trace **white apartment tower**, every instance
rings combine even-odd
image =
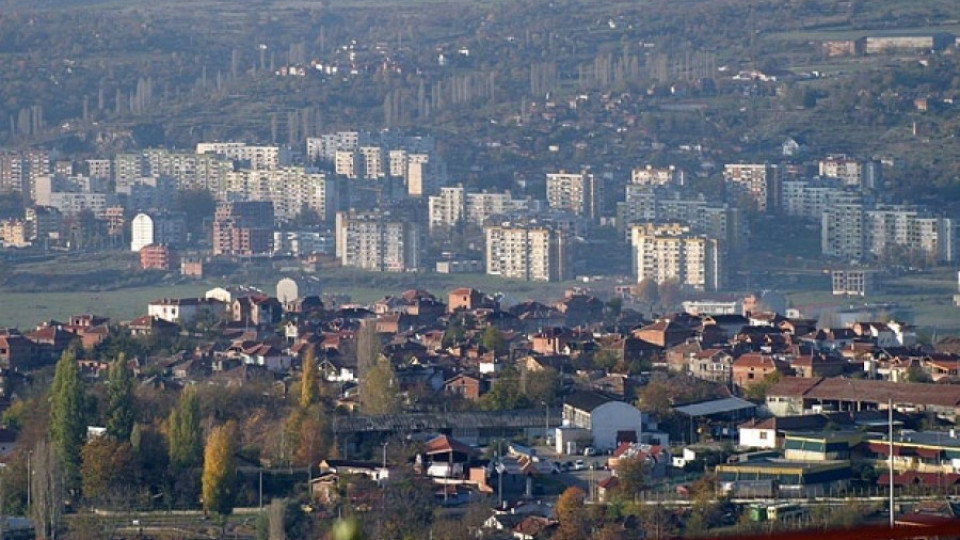
[[[603,199],[602,178],[588,172],[572,173],[559,172],[547,174],[546,183],[546,198],[551,208],[566,210],[594,221],[598,220],[602,213],[602,203]]]
[[[420,249],[419,228],[415,223],[392,217],[388,213],[374,212],[359,214],[339,212],[336,218],[336,252],[343,266],[375,271],[399,272],[416,271],[419,267],[419,253]]]
[[[648,278],[660,283],[670,280],[676,280],[682,287],[703,291],[715,291],[722,288],[725,277],[722,254],[718,240],[704,235],[698,235],[691,233],[689,228],[678,224],[668,224],[660,225],[649,224],[632,226],[631,233],[634,271],[638,282]]]
[[[523,224],[514,225],[507,223],[497,226],[485,227],[486,248],[485,252],[486,274],[530,281],[552,282],[569,279],[571,257],[569,236],[562,231],[548,227],[531,224],[527,225]]]

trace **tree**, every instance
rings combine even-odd
[[[81,450],[82,460],[81,471],[82,489],[85,498],[94,501],[99,501],[110,495],[123,490],[124,486],[129,486],[133,475],[134,459],[132,448],[129,442],[116,440],[105,437],[100,437],[90,440]]]
[[[782,376],[781,371],[774,371],[764,376],[761,380],[754,383],[745,389],[745,395],[749,400],[754,401],[761,402],[765,401],[766,395],[770,389],[772,387],[781,380]]]
[[[303,408],[307,408],[319,399],[319,383],[318,368],[316,364],[314,346],[308,346],[302,360],[302,368],[303,374],[301,379],[299,405]]]
[[[365,414],[385,414],[397,412],[400,407],[399,383],[392,365],[386,357],[380,356],[373,368],[367,371],[366,375],[361,379],[360,390],[360,396],[363,410]]]
[[[658,293],[661,305],[668,309],[674,307],[680,301],[681,287],[680,282],[676,279],[669,279],[662,282],[658,285]]]
[[[204,450],[204,465],[202,479],[203,509],[208,512],[213,512],[222,516],[226,516],[232,513],[236,498],[236,485],[235,455],[237,451],[237,430],[236,425],[232,420],[221,426],[214,428],[211,432]]]
[[[132,377],[126,363],[125,356],[121,353],[110,365],[106,389],[107,410],[105,423],[108,436],[117,441],[126,441],[130,440],[135,418],[134,409]]]
[[[648,304],[651,308],[660,301],[660,297],[658,289],[658,285],[656,281],[650,278],[643,278],[633,289],[633,294],[642,302]]]
[[[57,364],[51,391],[51,400],[50,419],[48,428],[50,443],[61,461],[63,466],[64,484],[69,488],[77,487],[80,461],[80,452],[86,429],[83,414],[84,395],[79,376],[79,369],[73,352],[69,350],[64,352]]]
[[[617,476],[619,480],[617,490],[621,496],[635,500],[639,498],[645,488],[646,480],[646,467],[643,459],[639,457],[632,457],[628,458],[621,458],[617,464]]]
[[[507,353],[507,344],[500,330],[496,326],[490,325],[485,328],[482,336],[481,343],[487,350],[492,351],[497,355],[501,355]]]
[[[585,505],[586,493],[581,489],[574,486],[566,489],[557,500],[555,510],[559,526],[553,538],[555,540],[580,540],[589,536],[590,524],[586,514]]]
[[[193,390],[189,389],[183,392],[177,404],[171,412],[168,421],[169,458],[171,466],[176,469],[186,469],[201,466],[203,456],[202,433],[200,422],[200,412],[199,403],[196,394]]]
[[[37,443],[33,451],[31,486],[32,496],[30,512],[38,538],[56,539],[62,513],[65,491],[63,482],[64,478],[62,466],[62,460],[56,447],[50,441],[42,440]]]
[[[521,378],[515,367],[507,366],[500,373],[489,391],[480,398],[480,407],[484,410],[512,410],[526,407],[530,404],[528,397],[521,388]]]

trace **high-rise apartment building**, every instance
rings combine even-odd
[[[415,223],[381,210],[367,213],[339,212],[336,217],[336,253],[343,266],[375,271],[398,272],[419,270],[419,254],[421,246],[419,226]]]
[[[213,225],[213,254],[218,255],[232,255],[247,256],[268,254],[272,252],[274,217],[273,204],[268,201],[246,201],[242,202],[220,203],[216,208]]]
[[[631,184],[642,186],[679,186],[684,184],[685,176],[682,170],[673,165],[661,168],[653,167],[651,164],[644,167],[633,168],[631,175]]]
[[[769,164],[725,164],[723,173],[724,183],[728,193],[728,200],[737,201],[739,197],[744,196],[752,200],[759,212],[766,212],[775,210],[780,200],[780,172],[777,167]]]
[[[570,236],[565,232],[549,226],[534,224],[510,223],[485,227],[485,261],[487,274],[516,279],[547,282],[562,281],[571,277],[572,245]]]
[[[660,283],[670,280],[676,280],[682,287],[704,291],[715,291],[722,288],[725,280],[725,271],[722,251],[718,239],[692,233],[689,228],[679,224],[648,224],[632,226],[631,232],[634,272],[638,282],[648,278]]]
[[[546,198],[551,208],[566,210],[593,221],[598,221],[602,213],[603,191],[603,183],[602,178],[589,172],[573,173],[560,172],[547,174],[546,183]]]

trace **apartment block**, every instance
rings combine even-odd
[[[603,179],[589,172],[573,173],[561,172],[546,174],[546,198],[551,208],[569,211],[576,215],[584,217],[592,221],[597,221],[602,214],[603,190]]]
[[[239,142],[208,142],[206,143],[198,143],[196,147],[196,154],[216,154],[229,160],[241,162],[243,167],[256,170],[273,169],[289,165],[291,160],[291,154],[288,148],[269,145],[250,145]]]
[[[312,209],[324,220],[332,220],[339,203],[339,191],[336,179],[327,177],[323,172],[308,172],[304,167],[284,167],[271,170],[242,170],[229,173],[224,177],[223,198],[230,200],[268,201],[273,203],[275,217],[280,220],[291,220],[297,217],[305,207]]]
[[[343,266],[359,268],[364,270],[394,272],[415,271],[419,269],[419,254],[421,247],[420,230],[418,224],[382,211],[364,213],[338,212],[336,218],[336,253]]]
[[[728,200],[737,201],[742,197],[747,197],[753,201],[758,211],[763,212],[774,211],[780,200],[780,172],[775,166],[768,164],[725,164],[723,173],[724,183],[728,193]]]
[[[834,204],[823,211],[821,219],[821,250],[824,255],[854,260],[859,260],[863,258],[865,253],[864,228],[864,209],[863,204],[857,203],[849,204]]]
[[[571,237],[564,231],[548,226],[531,223],[525,224],[513,224],[508,222],[500,225],[485,227],[485,253],[486,273],[507,278],[547,282],[562,281],[571,277],[572,246]]]
[[[826,255],[858,260],[867,257],[895,257],[920,256],[931,262],[954,262],[957,258],[957,224],[955,220],[931,215],[925,208],[902,205],[837,204],[824,211],[822,222],[822,253]]]
[[[658,168],[648,164],[644,167],[633,168],[631,175],[631,184],[642,186],[682,186],[685,182],[685,175],[682,170],[673,165],[662,168]]]
[[[428,197],[428,225],[431,233],[442,228],[454,226],[465,219],[466,209],[466,192],[462,186],[440,188],[438,195]]]
[[[832,293],[835,296],[867,296],[881,292],[881,277],[880,272],[875,270],[855,269],[849,270],[835,270],[831,271]]]
[[[27,247],[31,245],[29,238],[29,227],[25,220],[15,219],[7,219],[0,221],[0,241],[3,247],[12,248],[20,248]]]
[[[28,192],[29,188],[26,182],[27,164],[20,153],[13,152],[0,154],[0,192]]]
[[[143,247],[139,252],[141,267],[144,270],[157,270],[168,271],[179,267],[179,259],[176,252],[166,245],[160,244],[152,244]]]
[[[213,224],[213,254],[218,255],[230,255],[247,256],[268,254],[273,251],[273,237],[274,215],[272,203],[267,201],[248,201],[244,202],[219,203],[216,209]]]
[[[33,242],[38,242],[42,243],[52,239],[54,240],[58,239],[62,223],[62,215],[60,211],[52,207],[38,206],[30,206],[25,209],[25,216],[24,220],[28,228],[28,239]]]
[[[707,201],[702,195],[695,197],[686,197],[676,190],[669,188],[661,188],[627,183],[625,201],[618,204],[617,217],[618,225],[624,233],[627,241],[631,241],[631,225],[653,222],[678,222],[690,228],[692,233],[707,234],[721,240],[721,244],[727,251],[741,251],[749,246],[749,231],[746,221],[746,215],[735,206]]]
[[[782,185],[782,193],[781,208],[784,215],[811,220],[820,220],[824,211],[829,207],[837,204],[861,202],[862,198],[859,192],[846,188],[843,180],[834,178],[818,178],[814,179],[807,179],[785,180]]]
[[[522,212],[529,209],[530,201],[526,199],[514,199],[509,191],[502,193],[466,193],[466,218],[469,223],[482,226],[492,217],[505,215],[516,212]]]
[[[634,272],[638,282],[648,278],[660,283],[670,280],[676,280],[682,287],[704,291],[715,291],[721,289],[725,280],[724,262],[720,243],[717,239],[692,233],[688,227],[678,224],[649,224],[632,226],[631,232]]]

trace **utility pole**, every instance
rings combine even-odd
[[[893,414],[892,399],[888,399],[888,440],[889,462],[889,525],[892,529],[895,525],[895,510],[894,508],[895,500],[894,489],[895,491],[894,480],[894,466],[893,462],[894,458],[893,445]]]

